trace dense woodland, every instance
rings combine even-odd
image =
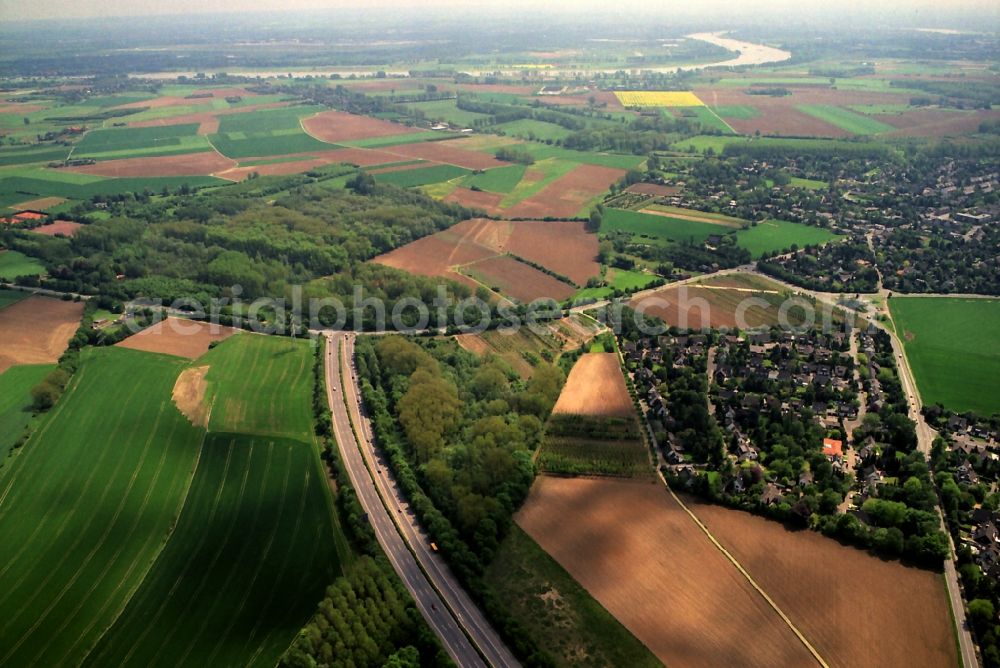
[[[460,578],[486,610],[517,654],[529,665],[549,665],[544,650],[535,646],[516,621],[507,617],[484,584],[481,577],[511,525],[513,514],[525,499],[534,477],[533,452],[540,445],[545,421],[560,392],[565,377],[558,367],[539,361],[530,379],[524,382],[504,363],[494,358],[484,360],[458,347],[453,341],[388,337],[377,340],[360,339],[357,346],[357,365],[366,409],[371,416],[376,443],[389,459],[395,475],[420,520]]]
[[[419,194],[385,185],[365,187],[356,192],[326,185],[324,181],[306,176],[289,179],[257,179],[216,191],[187,196],[152,198],[144,195],[118,198],[107,203],[112,217],[86,225],[72,239],[48,237],[10,230],[0,233],[3,245],[43,260],[50,276],[41,283],[45,288],[90,294],[118,303],[141,297],[165,300],[193,299],[206,308],[211,299],[236,298],[248,302],[260,297],[291,298],[291,286],[302,285],[302,299],[335,297],[351,306],[356,284],[362,287],[363,296],[385,300],[389,310],[397,300],[409,297],[431,304],[439,284],[447,287],[450,295],[461,299],[470,295],[468,287],[413,275],[366,261],[377,255],[450,226],[471,214],[459,207],[440,203]],[[328,309],[320,313],[321,323],[334,322],[335,314]],[[372,311],[365,310],[365,325],[372,326]],[[30,285],[38,281],[29,277],[18,281]],[[355,325],[349,310],[347,326]]]

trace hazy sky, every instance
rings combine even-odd
[[[614,11],[622,6],[605,0],[275,0],[0,0],[0,21],[54,18],[98,17],[271,11],[288,12],[307,10],[347,8],[353,9],[402,7],[428,12],[439,10],[501,9],[505,12],[540,9],[577,12]],[[792,19],[850,14],[874,14],[879,17],[897,16],[908,24],[919,23],[924,19],[940,22],[951,16],[964,19],[971,13],[979,12],[983,30],[997,30],[1000,19],[1000,1],[995,0],[630,0],[626,4],[631,10],[684,19],[703,17],[714,21],[729,16]]]

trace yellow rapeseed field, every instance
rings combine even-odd
[[[704,106],[703,102],[693,93],[688,91],[616,91],[615,95],[623,106],[628,107],[681,107]]]

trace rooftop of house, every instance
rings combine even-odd
[[[843,444],[840,440],[825,438],[823,441],[823,454],[827,456],[843,456]]]

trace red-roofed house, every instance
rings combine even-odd
[[[823,439],[823,454],[829,457],[843,457],[842,441],[828,438]]]

